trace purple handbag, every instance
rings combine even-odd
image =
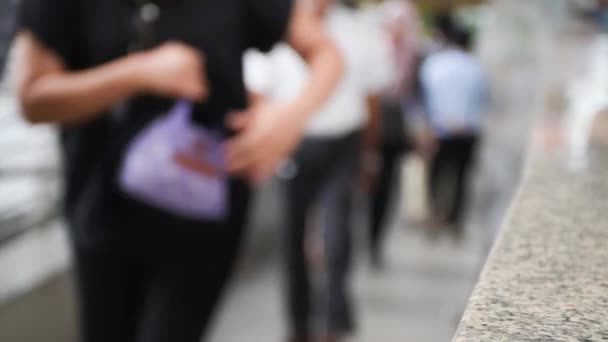
[[[145,203],[182,217],[201,220],[222,220],[227,212],[228,185],[222,145],[222,134],[191,123],[192,103],[180,99],[167,114],[157,119],[136,135],[127,148],[126,155],[119,172],[119,186],[130,196]]]

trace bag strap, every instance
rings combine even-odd
[[[132,38],[127,49],[129,53],[150,49],[157,43],[156,24],[163,8],[180,4],[184,1],[178,0],[127,0],[133,9],[131,15],[132,21],[131,28],[136,31],[132,33]],[[112,118],[114,122],[120,122],[129,110],[130,102],[127,100],[114,106],[112,110]],[[173,108],[177,105],[178,110],[184,110],[187,114],[185,119],[191,120],[192,107],[193,105],[191,101],[184,99],[178,99]]]

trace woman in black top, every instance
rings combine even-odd
[[[314,17],[305,7],[291,4],[292,0],[21,0],[19,12],[17,75],[18,96],[25,116],[31,122],[57,124],[60,128],[64,161],[65,211],[70,226],[80,306],[82,341],[194,342],[199,340],[207,325],[237,253],[249,197],[248,181],[263,179],[272,173],[277,163],[289,153],[298,140],[307,118],[328,96],[337,80],[341,69],[340,57]],[[127,195],[115,181],[130,142],[146,127],[172,106],[176,98],[187,99],[195,103],[192,114],[194,124],[222,131],[229,137],[225,142],[227,169],[232,175],[228,181],[228,214],[222,219],[194,219],[178,215]],[[297,99],[289,103],[258,103],[249,107],[242,80],[241,55],[247,47],[267,50],[284,37],[311,65],[310,81]],[[147,33],[146,49],[129,53],[130,49],[142,42],[142,32]]]

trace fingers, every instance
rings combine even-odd
[[[239,141],[231,141],[235,145],[230,145],[232,149],[230,149],[231,153],[228,158],[228,171],[231,173],[245,176],[248,179],[255,185],[259,185],[274,175],[279,164],[279,160],[277,157],[277,151],[273,150],[264,150],[256,149],[253,144],[245,147],[237,146],[241,143],[248,144],[247,142]],[[241,150],[237,149],[244,148]]]
[[[240,173],[250,168],[255,164],[258,158],[259,151],[254,148],[254,143],[253,138],[249,133],[244,133],[234,138],[230,139],[225,145],[227,165],[228,171],[232,173]]]
[[[257,185],[263,182],[269,178],[275,173],[278,163],[275,157],[276,152],[271,148],[267,150],[258,148],[260,145],[254,143],[255,141],[248,137],[239,137],[228,142],[226,146],[227,153],[228,169],[229,173],[244,175],[253,183]]]
[[[254,136],[255,132],[247,130],[252,124],[254,119],[254,113],[253,108],[245,111],[230,113],[226,120],[227,127],[235,131],[241,133],[229,140],[226,144],[226,157],[228,164],[228,170],[231,172],[240,172],[249,167],[256,162],[257,156],[260,152],[255,143],[258,139]]]
[[[257,106],[242,112],[234,113],[228,117],[226,125],[239,133],[225,144],[228,171],[232,173],[238,173],[247,175],[249,179],[255,183],[260,183],[273,175],[277,164],[288,153],[292,146],[292,138],[297,135],[289,124],[280,125],[275,121],[277,112],[282,109],[278,107],[264,106]]]
[[[184,94],[182,95],[194,101],[202,101],[209,97],[209,86],[206,71],[206,63],[205,56],[197,50],[179,42],[176,46],[183,50],[184,58],[184,65],[190,65],[190,68],[184,69],[184,74],[182,79],[176,79],[175,82],[183,82],[185,85]]]
[[[229,114],[226,120],[226,126],[234,131],[239,132],[244,130],[250,125],[253,120],[253,115],[252,111],[248,110],[249,111],[233,112]]]
[[[180,97],[183,97],[194,102],[200,102],[204,100],[208,96],[208,92],[206,90],[202,85],[198,84],[193,84],[193,86],[185,89],[183,91],[181,94],[177,94],[179,98]]]
[[[207,99],[209,96],[209,86],[206,78],[202,76],[203,71],[199,71],[195,72],[195,78],[193,81],[192,95],[194,96],[196,100],[201,101]]]
[[[196,101],[202,101],[209,97],[209,87],[207,79],[204,73],[204,66],[200,63],[196,63],[193,72],[189,75],[184,75],[191,78],[189,83],[191,87],[188,87],[186,96],[190,97],[191,100]]]
[[[200,99],[203,100],[208,98],[210,93],[210,89],[206,71],[206,60],[203,54],[197,52],[198,62],[198,69],[195,74],[198,79]]]

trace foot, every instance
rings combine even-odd
[[[380,271],[384,269],[385,265],[385,262],[381,252],[376,248],[371,248],[370,253],[370,262],[372,269],[376,271]]]
[[[458,243],[458,244],[462,242],[464,238],[464,228],[461,224],[455,223],[451,225],[449,231],[450,229],[451,236],[454,243]]]
[[[438,239],[445,226],[445,221],[439,218],[435,217],[429,219],[427,225],[426,229],[428,238],[432,241],[434,241]]]

